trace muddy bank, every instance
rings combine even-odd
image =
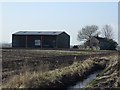
[[[25,72],[44,72],[62,68],[67,67],[71,65],[75,62],[83,61],[87,59],[87,58],[96,57],[106,56],[112,54],[112,51],[108,52],[104,51],[89,51],[81,50],[83,51],[74,50],[72,51],[68,49],[69,50],[45,50],[29,49],[3,49],[2,52],[2,82],[7,81],[7,79],[14,75],[18,75]]]
[[[120,87],[120,75],[119,77],[120,73],[119,64],[119,60],[120,60],[118,56],[120,55],[120,51],[119,54],[114,55],[109,58],[111,60],[106,64],[106,68],[97,76],[95,80],[91,81],[86,87],[87,88],[95,88],[93,87],[102,88],[100,87],[105,88],[116,88],[116,90],[118,90]]]
[[[41,66],[41,63],[45,64],[49,64],[49,70],[53,70],[59,68],[63,68],[63,67],[71,65],[75,60],[77,61],[81,61],[86,59],[90,57],[93,57],[98,56],[98,57],[110,55],[113,52],[98,51],[100,52],[90,51],[79,51],[75,52],[77,51],[73,51],[65,50],[67,51],[59,50],[61,51],[55,50],[44,50],[46,51],[42,50],[25,50],[20,49],[20,50],[15,49],[13,49],[8,50],[2,50],[2,64],[3,72],[15,70],[17,70],[15,69],[19,70],[24,66],[35,68],[35,69],[39,67],[36,66]]]
[[[49,85],[39,86],[36,88],[47,88],[45,87],[50,88],[62,88],[66,89],[70,86],[75,84],[80,81],[82,81],[88,77],[88,75],[89,75],[97,71],[98,70],[103,70],[103,67],[102,67],[98,65],[99,66],[95,65],[97,66],[94,66],[90,68],[89,69],[82,72],[73,73],[71,76],[71,74],[67,74],[62,76],[61,79],[57,80],[53,83],[50,82]]]
[[[98,71],[96,71],[94,72],[88,76],[87,75],[87,79],[86,77],[83,81],[78,82],[74,85],[71,86],[66,89],[68,90],[72,90],[78,88],[83,88],[90,82],[97,77],[95,76],[97,75],[102,71],[100,70]]]
[[[113,55],[113,52],[100,51],[96,52],[90,51],[89,52],[85,51],[78,51],[51,50],[17,50],[13,49],[15,50],[4,50],[3,53],[3,77],[4,78],[6,79],[6,82],[3,82],[3,87],[6,88],[64,88],[72,85],[79,81],[82,81],[87,76],[93,72],[100,69],[103,69],[109,61],[110,60],[105,58],[109,56],[109,55]],[[25,66],[21,71],[20,67],[23,67],[25,64]],[[9,78],[6,78],[7,74]]]

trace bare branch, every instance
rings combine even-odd
[[[112,25],[105,25],[103,28],[103,29],[102,33],[104,37],[109,39],[113,39],[113,30],[111,26]]]
[[[79,31],[78,34],[78,41],[81,41],[87,39],[87,40],[93,36],[95,36],[97,34],[98,26],[94,25],[90,25],[92,26],[86,26]]]

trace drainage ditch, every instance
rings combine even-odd
[[[82,81],[78,82],[75,84],[67,88],[67,90],[72,90],[76,88],[83,88],[89,83],[96,78],[97,74],[98,74],[102,71],[100,69],[99,71],[95,71],[95,72],[89,75]]]

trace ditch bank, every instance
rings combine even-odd
[[[120,87],[120,76],[119,61],[120,60],[118,56],[119,54],[120,56],[120,53],[112,56],[111,55],[110,62],[107,63],[106,67],[102,72],[98,74],[96,78],[86,85],[85,88],[95,88],[96,87],[101,89],[102,88],[112,88],[110,89],[115,88],[117,88],[114,90],[118,90]]]
[[[82,81],[78,82],[74,85],[71,86],[66,89],[67,90],[72,90],[78,88],[83,88],[89,83],[96,78],[96,77],[101,71],[100,69],[99,71],[95,71],[95,72],[87,76],[87,78],[86,78]]]
[[[50,71],[42,73],[38,72],[27,72],[24,74],[20,75],[16,75],[14,76],[10,79],[9,79],[7,83],[3,84],[2,88],[66,88],[77,83],[77,82],[81,81],[87,77],[89,75],[94,72],[98,70],[102,70],[106,67],[106,63],[110,61],[109,60],[105,58],[91,58],[87,59],[83,61],[75,62],[71,65],[60,69],[57,69]]]

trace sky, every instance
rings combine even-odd
[[[120,28],[119,30],[120,26],[120,17],[118,17],[118,43],[120,46]],[[120,1],[118,4],[118,15],[120,15]]]
[[[77,35],[79,30],[80,30],[87,25],[98,25],[99,27],[99,31],[101,31],[103,26],[106,24],[110,24],[113,28],[114,36],[114,40],[118,41],[118,3],[116,2],[3,2],[5,3],[0,3],[0,15],[2,15],[0,19],[2,27],[0,30],[1,30],[2,38],[2,42],[7,42],[11,43],[12,41],[12,34],[18,31],[60,31],[64,31],[70,35],[70,44],[72,45],[81,44],[79,43],[81,42],[77,41]]]

